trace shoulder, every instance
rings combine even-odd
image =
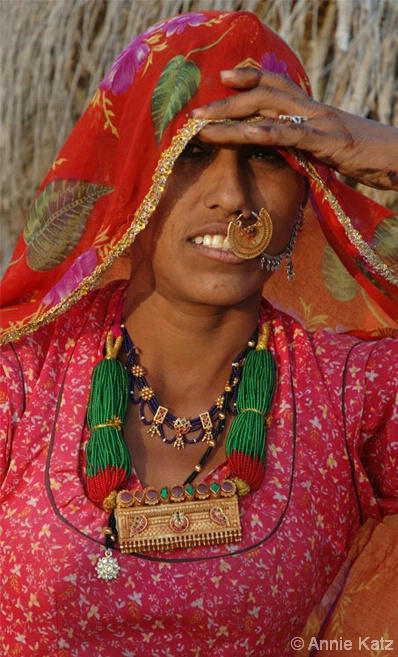
[[[285,344],[285,348],[289,353],[291,363],[305,368],[310,367],[311,363],[321,372],[326,380],[341,378],[350,375],[365,377],[368,370],[375,367],[390,370],[397,356],[398,342],[388,330],[384,336],[379,333],[374,337],[363,334],[337,333],[331,330],[322,328],[312,331],[307,330],[297,319],[274,307],[264,299],[261,304],[260,321],[271,321],[276,346]]]
[[[94,332],[101,329],[107,319],[112,313],[123,297],[126,282],[114,281],[104,287],[91,291],[67,310],[51,322],[44,325],[34,332],[23,335],[18,341],[4,345],[1,350],[1,359],[3,366],[3,372],[14,377],[17,371],[28,373],[28,378],[35,381],[49,352],[58,350],[61,361],[66,346],[80,338],[82,334]]]

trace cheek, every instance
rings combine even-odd
[[[278,185],[269,186],[265,198],[266,206],[272,218],[273,226],[273,235],[269,251],[271,254],[278,253],[284,249],[288,242],[297,216],[304,201],[305,197],[305,183],[303,177],[298,174],[294,170],[290,169],[280,180]]]

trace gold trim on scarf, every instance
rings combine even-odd
[[[67,311],[90,291],[95,288],[102,276],[122,253],[129,246],[134,242],[137,236],[146,226],[149,220],[161,198],[169,176],[172,172],[173,165],[187,144],[210,120],[204,119],[190,119],[176,134],[173,138],[170,146],[162,153],[152,178],[152,184],[148,193],[135,213],[132,223],[126,232],[100,265],[98,265],[90,275],[83,279],[74,291],[59,303],[43,313],[39,319],[33,320],[19,328],[13,327],[6,330],[0,338],[0,345],[19,339],[28,333],[34,332],[43,326],[53,321],[63,313]]]
[[[147,225],[161,198],[175,162],[189,141],[209,123],[230,124],[243,121],[229,119],[212,120],[191,118],[176,134],[172,139],[171,145],[162,153],[152,178],[152,184],[143,201],[135,213],[133,221],[124,235],[109,253],[101,264],[97,266],[91,274],[85,278],[71,294],[59,303],[43,313],[40,318],[31,321],[19,328],[13,327],[6,330],[0,338],[0,345],[17,340],[26,334],[34,332],[43,326],[53,321],[63,313],[67,311],[97,285],[101,277],[122,253],[128,247],[134,242],[137,236]],[[325,183],[314,166],[305,158],[303,154],[295,149],[288,149],[313,180],[320,185],[329,204],[343,228],[348,239],[357,249],[368,265],[386,280],[394,285],[398,286],[398,278],[376,254],[352,225],[348,216],[344,213],[337,200]],[[254,116],[243,120],[247,122],[255,122],[264,120],[262,116]]]
[[[306,171],[313,180],[317,182],[324,192],[325,197],[339,222],[342,226],[349,241],[355,246],[359,253],[371,268],[387,281],[393,285],[398,286],[398,278],[390,268],[384,263],[363,238],[361,234],[353,227],[350,218],[343,211],[335,196],[327,186],[319,174],[314,165],[309,162],[301,153],[295,149],[289,149],[297,161]]]

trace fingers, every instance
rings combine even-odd
[[[325,135],[324,130],[316,127],[316,123],[311,125],[307,122],[300,124],[277,122],[273,122],[269,126],[264,125],[246,124],[245,137],[249,143],[263,144],[282,147],[293,147],[305,151],[317,153],[319,157],[323,158],[327,149],[325,143],[326,139],[330,150],[332,141],[335,142],[337,135],[333,133]],[[334,142],[333,147],[337,146]]]
[[[277,118],[280,113],[307,114],[313,111],[312,105],[313,101],[308,97],[306,93],[285,76],[250,68],[246,69],[241,68],[221,72],[221,80],[226,86],[242,91],[238,94],[218,100],[196,109],[192,113],[195,118],[207,118],[211,119],[230,118],[240,118],[256,114],[271,118]]]
[[[369,186],[388,189],[397,188],[396,157],[397,131],[390,126],[383,126],[314,100],[302,89],[291,81],[287,76],[251,68],[240,68],[221,72],[221,79],[224,85],[240,92],[229,97],[215,101],[193,111],[193,116],[221,122],[208,124],[201,132],[201,139],[212,143],[241,145],[250,144],[269,147],[294,148],[309,152],[330,167]],[[279,115],[303,116],[309,119],[301,123],[285,121]],[[225,119],[245,119],[252,116],[261,116],[261,122],[224,122]]]
[[[233,69],[221,71],[220,76],[222,83],[230,87],[237,89],[251,89],[261,84],[262,74],[261,70],[253,68],[241,68],[237,69]]]
[[[244,67],[222,71],[220,72],[221,82],[227,86],[237,89],[249,89],[258,86],[271,87],[284,92],[290,93],[299,97],[308,95],[290,79],[286,75],[274,73],[253,68],[242,68]]]
[[[211,142],[221,144],[245,145],[246,144],[267,146],[294,147],[304,150],[314,150],[319,144],[322,137],[318,130],[310,127],[308,123],[300,125],[289,123],[284,123],[278,122],[273,119],[267,119],[260,124],[255,123],[217,124],[208,124],[201,132],[201,139],[205,142]]]
[[[225,118],[236,119],[256,115],[276,119],[281,114],[306,115],[310,117],[314,116],[315,106],[312,101],[298,99],[285,92],[266,87],[255,87],[253,89],[215,101],[203,107],[193,110],[192,115],[196,118],[219,119]]]
[[[254,145],[277,148],[294,148],[312,153],[326,164],[338,170],[338,152],[343,146],[343,139],[341,134],[334,130],[326,131],[321,125],[321,121],[307,122],[299,124],[281,122],[271,119],[266,119],[260,123],[209,124],[200,132],[202,141],[220,144],[247,145]]]

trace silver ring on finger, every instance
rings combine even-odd
[[[305,116],[297,115],[281,114],[277,117],[279,121],[287,122],[291,122],[296,124],[300,124],[304,122],[309,120],[309,117]]]

